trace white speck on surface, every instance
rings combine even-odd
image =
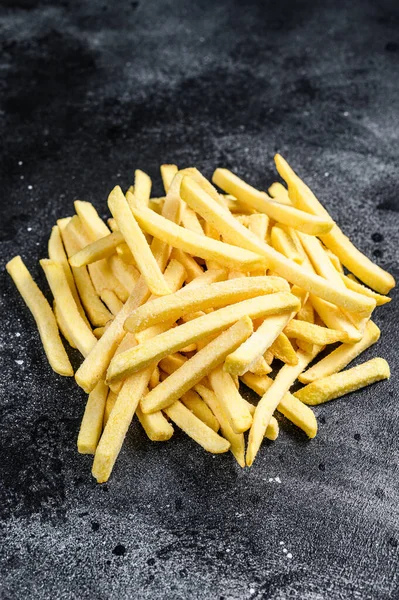
[[[279,542],[280,545],[284,545],[284,542],[282,541]]]
[[[205,42],[205,38],[204,37],[200,37],[199,40],[201,43]]]
[[[343,114],[344,118],[345,117],[349,116],[349,112],[347,111],[346,110]]]
[[[283,548],[283,553],[285,554],[289,553],[288,552],[287,548]]]
[[[231,549],[230,551],[230,548],[227,548],[226,551],[226,553],[230,553]]]
[[[324,175],[325,177],[329,177],[329,172],[325,172]]]
[[[21,166],[23,165],[23,161],[19,160],[21,161],[18,161],[18,165]]]
[[[24,175],[21,175],[20,178],[22,181],[24,179]]]
[[[122,175],[119,173],[117,173],[116,177],[120,177]]]
[[[32,185],[28,185],[28,189],[31,190],[33,189],[33,186]]]
[[[39,242],[36,242],[36,245],[39,246]]]
[[[269,482],[273,482],[273,478],[271,476],[269,479]]]
[[[16,332],[15,335],[15,337],[20,337],[21,335],[21,333],[20,332]]]
[[[27,229],[28,232],[31,232],[32,230],[31,226],[30,228],[29,226]]]
[[[24,361],[22,360],[15,360],[16,364],[21,365],[25,364],[24,363]]]
[[[292,558],[292,553],[287,553],[287,558],[290,559]]]
[[[251,595],[255,594],[255,589],[254,588],[250,588],[249,591],[249,592]]]
[[[126,62],[126,67],[130,67],[131,66],[131,62]]]
[[[275,476],[275,480],[277,483],[281,483],[281,480],[278,475],[276,478]]]

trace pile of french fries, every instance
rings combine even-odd
[[[55,301],[51,308],[18,255],[6,267],[35,319],[51,367],[62,376],[75,375],[59,333],[85,357],[75,376],[76,382],[89,394],[78,438],[78,452],[94,455],[92,474],[100,482],[107,482],[135,413],[150,440],[164,442],[173,436],[175,425],[212,454],[231,451],[241,467],[252,465],[263,439],[276,440],[280,431],[274,412],[281,413],[313,439],[317,432],[317,421],[311,407],[389,377],[389,365],[379,357],[347,370],[342,369],[379,339],[380,331],[371,318],[374,308],[391,301],[386,295],[395,284],[394,278],[357,250],[334,222],[317,198],[280,155],[275,156],[276,169],[286,185],[274,182],[266,193],[255,189],[228,170],[217,168],[212,177],[213,185],[195,168],[180,169],[174,165],[161,165],[165,197],[151,198],[152,179],[138,169],[133,184],[124,195],[119,185],[112,190],[107,201],[112,216],[105,225],[92,204],[76,200],[74,216],[58,220],[52,230],[48,247],[49,258],[40,261]],[[240,381],[261,397],[256,406],[244,399],[240,392]],[[338,343],[333,351],[309,366],[326,346]],[[306,385],[292,395],[289,390],[297,380]],[[244,433],[249,432],[246,448]]]

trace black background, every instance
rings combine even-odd
[[[98,486],[90,475],[91,457],[77,455],[76,440],[86,395],[71,380],[58,377],[48,367],[33,321],[3,268],[7,260],[20,253],[42,288],[48,291],[37,260],[47,255],[48,235],[57,218],[72,214],[74,198],[88,199],[106,216],[106,196],[114,184],[131,185],[135,167],[153,175],[155,196],[162,193],[158,166],[165,161],[199,168],[209,177],[216,166],[226,166],[263,190],[276,179],[272,157],[278,149],[305,179],[360,249],[398,276],[399,3],[395,1],[227,1],[67,1],[4,0],[0,3],[1,263],[1,319],[0,436],[1,598],[274,598],[346,599],[399,598],[398,557],[399,552],[397,378],[398,303],[379,308],[375,318],[382,330],[382,340],[363,357],[383,356],[391,363],[392,379],[316,409],[320,433],[312,442],[283,420],[279,440],[263,447],[252,469],[241,470],[230,455],[212,457],[178,431],[168,444],[151,444],[134,422],[108,485]],[[76,368],[79,355],[71,354]]]

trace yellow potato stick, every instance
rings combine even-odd
[[[93,391],[89,394],[79,432],[77,443],[78,452],[82,454],[94,454],[96,450],[103,428],[103,421],[104,413],[108,392],[108,387],[103,381],[99,381]]]
[[[164,188],[166,194],[167,193],[168,193],[170,187],[173,180],[175,176],[178,172],[178,168],[176,165],[172,164],[163,164],[165,165],[161,165],[160,170]]]
[[[332,230],[321,238],[323,242],[340,260],[344,266],[370,287],[381,294],[386,294],[394,287],[395,281],[392,276],[371,261],[354,246],[335,223]],[[296,206],[313,214],[331,218],[328,213],[314,195],[308,187],[296,174],[288,164],[278,153],[275,157],[275,161],[278,172],[288,185],[290,196]]]
[[[269,366],[271,365],[274,359],[274,356],[270,349],[270,348],[264,353],[264,357],[266,361]]]
[[[258,375],[265,375],[269,374],[272,370],[269,366],[265,360],[263,356],[260,356],[255,362],[252,366],[251,365],[250,371]]]
[[[310,383],[306,386],[294,394],[296,398],[309,405],[317,405],[340,397],[351,392],[358,390],[368,385],[390,377],[390,371],[388,363],[383,358],[374,358],[360,365],[344,371],[339,372]]]
[[[266,214],[262,214],[256,213],[258,214],[253,214],[248,217],[248,229],[257,236],[260,240],[265,240],[268,232],[269,224],[269,219]]]
[[[73,376],[73,370],[68,357],[61,340],[56,320],[52,310],[48,302],[29,273],[20,256],[16,256],[6,264],[7,271],[12,278],[20,294],[35,320],[44,349],[51,367],[56,373],[65,376]]]
[[[74,267],[78,267],[90,264],[109,257],[116,252],[116,247],[125,242],[121,231],[117,231],[98,239],[86,246],[75,254],[69,259],[69,264]]]
[[[147,435],[151,441],[168,441],[172,436],[174,431],[172,426],[162,413],[161,411],[151,414],[144,414],[138,405],[136,412],[138,418]]]
[[[117,295],[111,290],[103,289],[100,296],[101,299],[113,315],[117,315],[122,308],[123,304],[119,299]]]
[[[252,364],[256,361],[258,357],[263,355],[290,320],[292,315],[289,313],[281,315],[275,315],[267,317],[254,333],[234,352],[227,356],[224,367],[226,371],[232,375],[242,375],[251,369]]]
[[[194,390],[190,390],[182,396],[181,401],[195,416],[205,423],[205,424],[216,432],[219,430],[219,423],[211,410],[208,406]]]
[[[104,333],[105,331],[105,327],[101,326],[102,327],[98,327],[94,329],[93,328],[93,333],[97,339],[100,339]],[[69,343],[71,342],[68,339]]]
[[[228,267],[250,270],[263,267],[264,261],[259,255],[245,249],[234,246],[203,236],[190,232],[154,213],[148,209],[134,209],[134,215],[142,228],[148,232],[174,247],[178,248],[192,255],[207,259],[214,260]]]
[[[347,288],[364,295],[368,296],[372,298],[376,301],[376,305],[380,306],[390,302],[391,298],[387,296],[381,295],[369,289],[363,285],[358,282],[354,276],[350,274],[346,276],[342,274],[341,275],[342,280]]]
[[[184,267],[186,271],[187,275],[187,282],[191,282],[193,280],[197,277],[203,274],[203,270],[201,266],[188,254],[179,249],[175,248],[171,252],[171,257],[179,261]]]
[[[122,243],[116,247],[116,254],[127,264],[137,265],[136,264],[134,258],[127,244],[126,243]]]
[[[304,431],[308,437],[313,438],[317,435],[317,421],[312,409],[304,404],[289,392],[287,392],[280,401],[277,410],[287,418],[292,423]],[[259,396],[263,396],[274,382],[270,377],[259,377],[250,373],[246,373],[240,378],[244,383]]]
[[[230,447],[230,443],[224,438],[219,435],[212,429],[199,419],[180,401],[176,401],[171,405],[163,410],[169,418],[190,437],[206,450],[214,454],[218,454],[228,451]]]
[[[345,368],[348,364],[373,344],[377,342],[380,336],[380,331],[376,324],[369,320],[366,326],[365,332],[362,339],[358,342],[354,344],[342,344],[328,355],[298,377],[301,382],[306,384],[323,378],[338,372]]]
[[[110,389],[107,398],[104,411],[103,420],[103,427],[105,427],[108,421],[114,407],[117,399],[118,393],[117,393]]]
[[[281,332],[274,341],[269,350],[273,353],[274,357],[280,360],[286,364],[292,365],[296,365],[298,361],[297,355],[290,341],[285,333]]]
[[[289,338],[302,340],[311,344],[325,345],[335,343],[340,341],[343,342],[348,342],[348,335],[343,331],[331,329],[303,321],[292,319],[287,325],[284,330],[285,335]]]
[[[246,463],[248,467],[252,465],[260,446],[267,427],[274,412],[278,407],[281,401],[299,375],[313,359],[320,350],[320,347],[315,347],[313,354],[306,354],[301,351],[297,352],[298,360],[298,364],[294,366],[288,365],[284,365],[277,375],[272,384],[260,400],[256,408],[251,428],[249,433],[248,444],[246,455]]]
[[[69,335],[83,356],[87,356],[96,344],[97,340],[81,316],[78,310],[70,289],[64,272],[61,265],[49,259],[43,259],[39,262],[44,271],[63,321],[68,330]]]
[[[197,344],[190,344],[179,350],[182,352],[186,354],[190,354],[191,352],[195,352],[197,349]]]
[[[367,303],[365,297],[349,290],[338,290],[323,278],[310,272],[306,269],[283,256],[258,238],[242,225],[230,214],[225,211],[197,186],[195,182],[185,178],[182,183],[181,190],[182,196],[188,204],[208,222],[212,224],[222,234],[224,239],[228,242],[258,253],[265,257],[270,267],[280,275],[292,283],[328,301],[355,312],[369,316],[376,303],[370,298]]]
[[[326,253],[330,259],[334,267],[339,273],[343,274],[344,270],[340,260],[339,259],[332,251],[327,248],[324,249]]]
[[[165,201],[165,197],[161,197],[163,198],[151,198],[149,202],[148,206],[150,209],[158,214],[161,214],[163,206]]]
[[[149,382],[149,388],[151,389],[155,388],[158,384],[160,380],[160,372],[158,367],[155,367],[155,368],[152,373]]]
[[[330,259],[319,240],[313,236],[311,236],[298,232],[298,236],[316,272],[320,275],[333,282],[341,289],[343,285],[340,275],[333,265]]]
[[[110,266],[112,270],[115,274],[118,279],[127,290],[129,294],[132,292],[140,276],[140,274],[136,267],[131,264],[126,264],[118,255],[113,255],[108,259]]]
[[[185,228],[194,232],[200,235],[204,235],[204,232],[196,214],[193,210],[186,206],[182,212],[181,220],[182,224]]]
[[[227,354],[235,348],[250,335],[252,328],[252,323],[249,317],[244,317],[198,352],[147,395],[140,406],[144,412],[148,413],[163,409],[168,406],[190,389],[212,370],[217,366],[222,363]]]
[[[268,188],[268,192],[271,197],[277,201],[288,205],[292,205],[289,195],[288,190],[279,182],[275,182]]]
[[[139,403],[146,390],[147,383],[151,375],[151,369],[148,369],[136,374],[125,381],[121,390],[117,396],[115,402],[107,420],[105,427],[96,450],[93,464],[92,473],[99,483],[107,481],[111,473],[127,432]]]
[[[275,221],[284,224],[311,235],[321,235],[329,232],[333,226],[332,220],[307,213],[292,206],[272,200],[266,193],[257,190],[226,169],[217,168],[213,175],[212,181],[218,185],[223,190],[233,194],[239,200],[260,212],[265,214]],[[187,201],[183,191],[182,198]]]
[[[302,320],[310,323],[314,323],[315,317],[314,313],[314,309],[309,299],[301,308],[296,315],[298,320]]]
[[[166,297],[158,298],[149,304],[144,305],[137,309],[126,321],[125,328],[130,331],[134,332],[166,320],[176,320],[186,313],[200,310],[204,311],[210,308],[217,308],[225,306],[258,296],[270,294],[280,291],[283,287],[275,280],[270,281],[268,276],[229,280],[211,284],[198,288],[186,287]]]
[[[273,248],[288,258],[299,264],[303,264],[303,256],[297,246],[296,240],[290,233],[290,228],[284,228],[284,227],[275,225],[271,230],[271,244]]]
[[[139,169],[135,171],[134,190],[134,195],[139,205],[148,206],[150,198],[151,192],[152,182],[150,177],[144,172]]]
[[[189,178],[194,181],[198,185],[215,201],[226,211],[228,210],[222,197],[217,191],[215,187],[195,168],[188,168],[180,171],[179,170],[180,176]]]
[[[288,293],[283,292],[249,299],[230,306],[224,307],[158,335],[156,339],[144,343],[116,357],[112,360],[107,373],[107,380],[110,382],[119,380],[151,363],[179,350],[189,344],[197,342],[211,335],[222,331],[246,315],[253,318],[265,317],[269,315],[294,310],[299,304],[296,298]]]
[[[114,232],[118,231],[118,227],[116,222],[114,218],[112,217],[110,218],[108,218],[107,221],[108,226],[111,231]]]
[[[212,388],[220,402],[232,428],[235,433],[242,433],[248,430],[252,423],[252,418],[245,401],[240,394],[235,385],[230,375],[223,370],[223,365],[220,365],[208,374],[208,379]]]
[[[230,195],[222,195],[223,200],[225,205],[229,210],[233,214],[239,216],[248,216],[251,214],[255,214],[256,211],[250,207],[238,201],[234,196]]]
[[[272,416],[272,417],[266,430],[265,434],[265,438],[271,440],[269,441],[274,441],[278,438],[279,432],[279,426],[278,422],[276,418]]]
[[[214,392],[201,384],[196,384],[196,390],[200,395],[216,417],[220,425],[220,429],[222,434],[230,444],[230,450],[240,466],[243,468],[245,467],[245,442],[243,433],[238,434],[234,432],[224,411],[221,402]]]
[[[348,337],[348,342],[353,343],[359,341],[362,337],[362,333],[353,324],[338,306],[336,306],[317,297],[311,294],[309,298],[310,301],[318,315],[328,328],[344,331]]]
[[[109,235],[110,231],[109,229],[99,216],[93,205],[89,202],[77,200],[74,203],[75,210],[86,232],[89,237],[90,241],[94,241],[98,239]]]
[[[53,311],[60,331],[62,335],[71,347],[75,349],[77,348],[76,345],[70,336],[67,324],[66,325],[64,321],[62,315],[58,310],[56,302],[54,300],[53,305]],[[94,330],[93,333],[95,334]]]
[[[112,314],[109,312],[101,301],[95,289],[86,267],[72,267],[73,276],[84,308],[93,326],[105,326],[112,318]],[[69,257],[76,253],[78,246],[75,238],[71,235],[69,231],[59,225],[66,250]]]
[[[165,295],[171,293],[164,280],[163,275],[140,228],[131,212],[127,203],[119,186],[118,186],[110,193],[108,200],[108,205],[135,259],[135,261],[148,286],[152,293],[159,295]]]
[[[182,366],[188,359],[179,353],[175,353],[166,357],[159,362],[159,367],[168,374],[172,373]]]
[[[63,269],[72,294],[80,314],[89,327],[89,323],[79,297],[76,287],[75,280],[68,262],[66,251],[64,247],[59,227],[57,225],[52,228],[52,232],[49,241],[48,246],[49,258],[52,260],[61,264]]]

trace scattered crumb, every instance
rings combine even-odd
[[[288,552],[287,548],[283,548],[283,553],[285,554],[289,553]]]
[[[21,333],[17,332],[15,333],[15,337],[20,337],[21,335]]]
[[[24,361],[22,360],[15,360],[16,364],[21,365],[25,364],[24,363]]]
[[[21,166],[23,165],[23,161],[19,160],[21,161],[18,161],[18,165]]]
[[[31,226],[30,228],[29,226],[27,229],[28,232],[31,232],[32,230]]]
[[[32,185],[28,185],[28,189],[31,190],[33,189],[33,186]]]
[[[287,553],[287,558],[291,559],[292,557],[292,553]]]
[[[281,480],[278,475],[276,478],[275,476],[275,480],[277,483],[281,483]]]
[[[284,545],[284,542],[282,541],[279,542],[280,545]]]

